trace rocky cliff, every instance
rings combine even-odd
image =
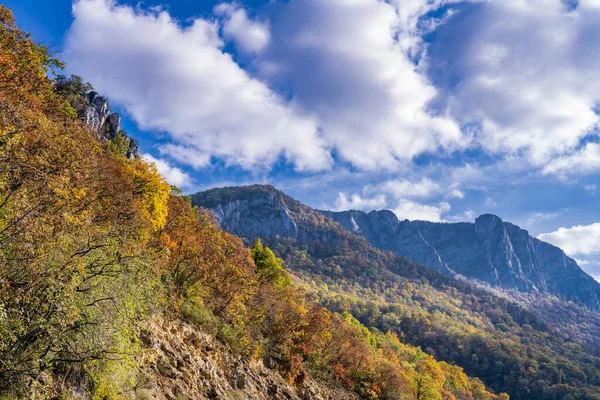
[[[377,247],[394,252],[449,275],[459,274],[469,278],[474,278],[497,286],[517,289],[526,292],[551,293],[586,305],[595,310],[600,310],[600,284],[587,274],[559,248],[530,236],[528,232],[491,214],[480,215],[473,223],[436,223],[424,221],[399,221],[391,211],[384,210],[367,213],[355,210],[340,212],[321,212],[338,222],[347,229],[364,237]]]
[[[86,123],[92,131],[96,133],[101,140],[107,140],[115,142],[119,140],[121,149],[128,159],[139,157],[139,150],[137,142],[126,134],[120,128],[121,116],[117,113],[112,112],[109,106],[108,100],[93,90],[85,94],[85,98],[87,105],[85,109],[83,117]]]
[[[235,354],[210,334],[181,320],[170,320],[157,316],[142,333],[140,339],[146,350],[141,368],[140,381],[134,390],[136,399],[176,400],[181,399],[228,399],[237,400],[246,399],[265,400],[269,399],[288,400],[310,399],[319,400],[353,400],[358,398],[355,394],[339,387],[333,387],[312,377],[298,385],[291,385],[282,378],[278,371],[267,367],[260,361],[249,361]]]
[[[364,325],[398,333],[410,344],[427,349],[437,358],[463,367],[466,373],[480,378],[498,392],[507,391],[514,399],[563,398],[555,395],[547,397],[538,388],[546,385],[545,366],[532,373],[531,369],[571,349],[571,343],[579,338],[591,344],[579,354],[596,354],[595,339],[597,328],[595,312],[546,294],[556,285],[563,287],[548,276],[544,265],[560,257],[561,251],[534,239],[513,225],[504,223],[496,216],[482,216],[476,224],[452,224],[456,231],[445,231],[448,225],[400,221],[389,211],[367,214],[356,211],[333,214],[314,210],[270,186],[254,185],[213,189],[192,195],[192,204],[212,210],[221,227],[251,243],[258,236],[285,261],[286,269],[305,286],[316,303],[336,312],[349,311]],[[457,261],[468,263],[478,277],[518,285],[527,292],[491,290],[451,276],[467,273],[467,269],[453,266]],[[409,249],[418,264],[389,250],[401,245]],[[580,288],[590,283],[582,271],[581,281],[574,277]],[[574,268],[563,253],[565,271]],[[567,355],[564,360],[580,359],[581,355]],[[579,300],[593,306],[594,302],[581,296]],[[527,251],[532,262],[524,266]],[[590,326],[590,333],[579,327]],[[539,349],[537,354],[530,353],[531,349]],[[592,393],[595,389],[581,389]]]
[[[528,232],[491,214],[480,215],[474,223],[435,223],[424,221],[400,221],[390,210],[367,212],[352,210],[342,212],[319,211],[328,219],[337,222],[345,229],[363,237],[376,247],[398,254],[450,276],[459,275],[488,283],[494,286],[517,289],[524,292],[550,293],[585,305],[595,310],[600,310],[600,284],[587,274],[559,248],[530,236]],[[317,225],[306,219],[315,219],[315,212],[270,186],[255,185],[241,188],[222,188],[217,190],[198,193],[192,197],[193,204],[212,209],[220,225],[243,237],[287,237],[303,241],[307,240],[336,241],[336,236],[331,234],[332,230],[315,230],[310,227]]]

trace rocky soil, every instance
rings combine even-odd
[[[344,400],[359,399],[356,395],[341,388],[332,387],[311,377],[298,387],[290,385],[284,381],[278,372],[268,368],[260,361],[250,362],[230,352],[227,347],[211,336],[182,321],[170,321],[160,318],[151,323],[147,329],[143,331],[140,338],[147,350],[143,362],[140,381],[135,391],[135,399],[146,400],[230,399],[235,400],[250,399],[261,400],[271,399],[282,400],[291,399]]]

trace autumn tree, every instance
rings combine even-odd
[[[291,285],[291,280],[285,271],[283,265],[283,260],[276,257],[272,250],[267,247],[264,247],[258,238],[251,249],[255,265],[256,265],[256,271],[261,282],[274,284],[281,288]]]

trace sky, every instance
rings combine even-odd
[[[14,11],[18,24],[67,63],[65,74],[78,74],[111,100],[112,108],[123,116],[122,128],[139,142],[144,158],[154,162],[169,182],[190,193],[218,186],[268,182],[312,207],[330,209],[391,209],[401,218],[449,222],[474,220],[479,214],[492,213],[521,226],[533,235],[561,247],[593,276],[600,280],[600,119],[600,0],[263,0],[224,2],[209,0],[136,1],[90,0],[10,0],[2,2]]]

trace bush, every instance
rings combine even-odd
[[[186,300],[181,306],[180,312],[184,319],[188,322],[198,327],[204,331],[213,335],[217,335],[221,323],[218,317],[216,317],[209,309],[194,304]]]

